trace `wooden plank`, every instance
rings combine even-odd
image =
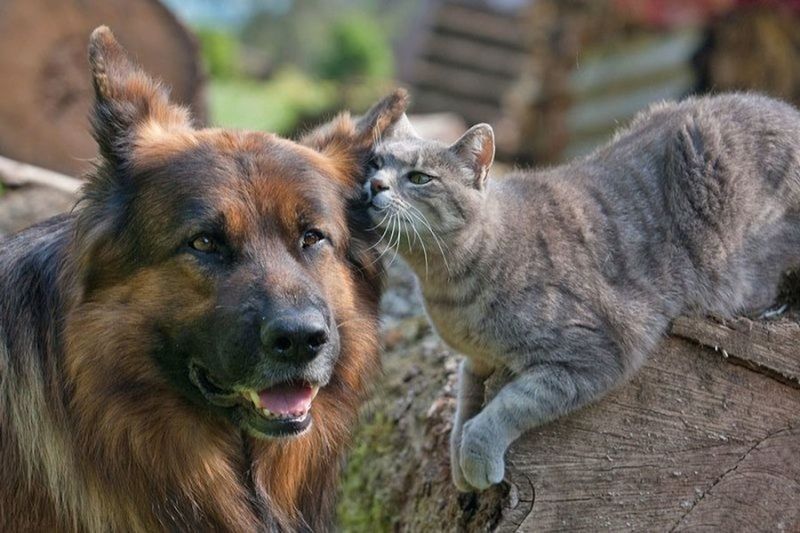
[[[460,66],[472,70],[493,74],[504,78],[515,79],[519,76],[521,67],[527,59],[527,54],[522,52],[476,42],[471,39],[450,35],[432,34],[426,44],[424,56],[436,63],[441,63]]]
[[[415,85],[421,87],[433,87],[445,92],[452,93],[481,101],[485,103],[499,104],[512,83],[508,80],[497,79],[497,77],[446,65],[433,63],[429,60],[421,59],[416,63],[415,74]]]
[[[420,87],[414,91],[413,112],[452,112],[461,116],[469,124],[484,122],[492,123],[498,118],[500,111],[497,106],[477,101],[465,96],[449,93],[433,88]]]
[[[513,49],[519,50],[524,49],[524,37],[521,26],[516,18],[492,13],[482,10],[477,10],[463,5],[445,4],[440,10],[433,27],[435,31],[442,31],[471,38],[477,40],[493,43]]]
[[[788,318],[768,322],[756,321],[741,317],[730,320],[703,320],[681,317],[673,322],[671,334],[686,338],[719,351],[726,356],[730,355],[774,372],[794,382],[800,383],[800,323]]]

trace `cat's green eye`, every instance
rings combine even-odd
[[[421,172],[412,172],[407,176],[410,182],[416,185],[422,185],[428,183],[432,181],[432,177],[428,175]]]

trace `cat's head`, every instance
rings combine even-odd
[[[421,138],[404,115],[376,147],[365,187],[365,195],[368,200],[370,215],[377,227],[393,236],[398,245],[402,241],[410,245],[417,240],[428,242],[468,227],[480,210],[484,198],[488,172],[494,158],[494,136],[492,128],[487,124],[479,124],[471,128],[452,145]]]

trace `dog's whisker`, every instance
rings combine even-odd
[[[372,324],[372,320],[358,317],[354,317],[340,322],[336,322],[337,329],[349,324],[361,322],[361,323]]]

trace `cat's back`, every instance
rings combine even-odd
[[[593,203],[602,197],[620,207],[626,204],[634,205],[647,196],[660,195],[672,185],[687,185],[689,193],[704,193],[694,185],[716,187],[721,182],[730,184],[735,190],[719,190],[718,194],[739,193],[759,197],[765,192],[776,197],[785,195],[800,202],[800,111],[786,102],[754,93],[727,93],[713,96],[691,97],[683,100],[657,103],[636,115],[629,125],[619,130],[609,142],[585,156],[555,167],[514,172],[492,183],[490,190],[500,205],[540,208],[555,201],[554,197],[565,198],[574,208],[582,203]],[[503,208],[502,212],[516,218],[522,213]]]
[[[557,167],[513,173],[491,185],[495,208],[509,242],[522,242],[548,265],[555,276],[582,279],[595,272],[598,286],[633,288],[655,302],[667,294],[666,314],[672,315],[686,306],[720,310],[716,297],[686,304],[685,293],[721,294],[736,308],[747,300],[762,300],[762,285],[749,282],[757,271],[763,272],[766,286],[772,284],[772,273],[791,259],[781,243],[797,243],[800,230],[794,214],[800,210],[800,112],[789,104],[756,94],[733,93],[658,104],[641,113],[606,144],[587,156]],[[712,280],[724,280],[712,289]]]

